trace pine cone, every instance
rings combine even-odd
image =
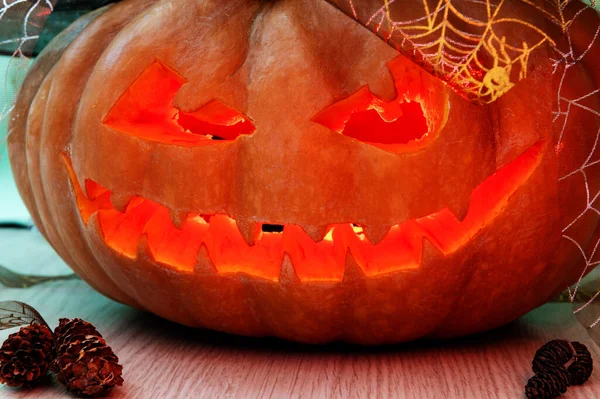
[[[566,392],[569,385],[569,377],[567,371],[563,366],[551,365],[530,378],[525,388],[526,397],[529,399],[552,399],[557,397]]]
[[[593,368],[593,361],[590,353],[586,346],[578,342],[573,342],[571,343],[575,351],[575,361],[568,367],[569,379],[570,385],[580,385],[586,382],[592,374]]]
[[[586,346],[578,342],[571,342],[564,340],[553,340],[542,346],[536,353],[532,363],[532,369],[536,374],[554,365],[567,365],[567,369],[569,376],[569,385],[580,385],[589,379],[593,370],[593,361],[591,355]]]
[[[56,373],[58,381],[64,384],[70,392],[80,396],[92,397],[105,396],[115,387],[123,384],[122,373],[122,367],[118,362],[118,358],[98,332],[91,324],[79,319],[61,319],[59,325],[55,330],[58,357],[52,364],[52,371]]]
[[[102,336],[92,324],[79,318],[71,319],[61,318],[59,321],[59,325],[55,328],[54,335],[55,333],[57,351],[64,344],[66,340],[72,341],[78,337],[84,337],[88,335],[96,336],[102,338]]]
[[[54,343],[51,331],[45,325],[37,324],[22,327],[19,331],[10,335],[0,349],[0,383],[13,387],[29,388],[39,382],[40,378],[46,375],[48,371],[54,355]]]
[[[573,353],[569,341],[563,340],[552,340],[543,345],[541,348],[537,350],[532,363],[533,372],[537,374],[544,370],[550,365],[565,365],[573,357]]]

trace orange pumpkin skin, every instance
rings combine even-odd
[[[38,228],[64,260],[91,286],[113,299],[187,325],[252,336],[275,336],[313,344],[337,340],[367,344],[398,342],[424,337],[449,337],[482,331],[505,324],[544,302],[577,279],[583,270],[578,249],[562,238],[562,229],[580,213],[587,196],[580,181],[558,178],[579,167],[594,145],[598,121],[582,112],[561,131],[553,122],[558,77],[553,75],[549,48],[532,52],[529,75],[491,105],[472,104],[325,1],[178,1],[137,0],[124,2],[86,17],[53,43],[35,62],[19,95],[10,125],[9,152],[17,184]],[[366,88],[386,106],[408,100],[420,102],[430,130],[424,139],[395,146],[376,145],[336,132],[336,113]],[[207,142],[173,126],[174,115],[156,123],[144,113],[151,108],[176,110],[179,121],[188,116],[198,126],[208,117],[238,110],[254,128],[234,140]],[[579,65],[565,92],[596,88],[600,77],[590,61]],[[581,242],[591,242],[597,231],[597,219],[587,214],[572,229]],[[260,223],[285,225],[283,233],[258,233]],[[243,243],[235,223],[253,245]],[[226,106],[209,112],[214,100]],[[590,100],[598,107],[598,95]]]

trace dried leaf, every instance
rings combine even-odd
[[[54,276],[45,276],[25,275],[14,272],[0,265],[0,284],[10,288],[28,288],[42,283],[56,281],[78,279],[78,275],[73,274]]]
[[[573,310],[578,321],[584,326],[591,337],[600,346],[600,304],[596,303],[592,300],[585,303],[573,302]]]
[[[42,324],[47,326],[47,324],[39,312],[29,305],[16,301],[2,301],[0,304],[0,330],[12,328],[31,324],[35,323]]]
[[[600,345],[600,269],[595,269],[581,279],[567,291],[568,295],[572,302],[573,311],[576,318],[587,331],[596,344]]]

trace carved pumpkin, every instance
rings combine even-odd
[[[597,119],[580,113],[560,127],[553,123],[559,77],[553,73],[552,49],[544,43],[527,55],[528,74],[488,104],[471,101],[460,90],[393,49],[373,33],[328,2],[316,0],[244,1],[165,1],[137,0],[124,2],[83,18],[51,44],[29,73],[14,110],[9,139],[11,162],[23,197],[40,230],[66,262],[95,289],[116,300],[184,324],[253,336],[272,335],[305,342],[340,340],[370,344],[466,334],[497,327],[538,306],[576,279],[582,271],[578,249],[562,238],[562,229],[575,217],[587,195],[578,182],[559,177],[581,165],[594,145]],[[589,60],[599,61],[595,44],[587,63],[579,64],[565,88],[566,92],[594,91],[600,76]],[[545,13],[517,0],[503,6],[515,16],[547,27]],[[597,219],[586,215],[574,228],[584,243],[595,235]],[[551,31],[556,44],[565,41],[564,33]],[[590,97],[590,107],[598,106],[598,95]],[[576,38],[585,43],[587,29]]]

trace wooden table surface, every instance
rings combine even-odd
[[[79,279],[48,283],[25,289],[10,289],[0,286],[0,300],[12,299],[29,303],[39,310],[53,328],[59,317],[79,317],[94,323],[118,355],[124,367],[125,385],[113,391],[111,398],[442,398],[524,398],[523,386],[531,375],[530,363],[536,349],[550,339],[561,338],[580,341],[588,345],[596,361],[600,365],[600,351],[572,315],[570,305],[553,303],[541,307],[509,325],[494,331],[470,337],[440,342],[416,342],[390,346],[369,348],[337,344],[325,346],[307,346],[270,339],[252,339],[183,327],[114,302],[95,292],[83,281]],[[70,271],[37,233],[24,230],[0,229],[0,264],[18,272],[52,275]],[[41,398],[47,399],[70,397],[59,385],[24,391],[0,387],[0,399]],[[600,371],[596,371],[583,387],[571,387],[564,398],[600,398]],[[0,339],[4,340],[9,331],[1,331]]]

